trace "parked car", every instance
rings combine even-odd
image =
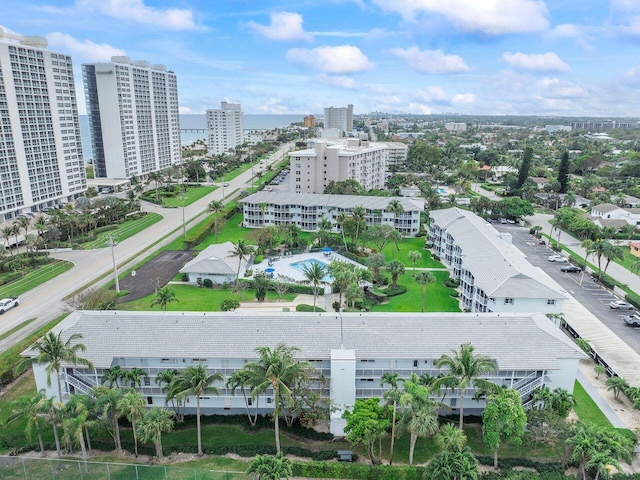
[[[628,303],[627,303],[623,301],[617,300],[609,303],[609,307],[612,309],[625,310],[632,310],[633,306]]]
[[[512,219],[508,219],[505,221],[509,224],[515,224],[516,222],[516,221]]]
[[[19,298],[17,297],[9,297],[11,298],[7,298],[0,300],[0,315],[4,314],[4,313],[12,308],[17,307],[19,304]]]
[[[582,271],[583,270],[579,267],[574,265],[568,265],[560,267],[561,272],[573,273],[577,273]]]
[[[565,257],[559,254],[555,254],[548,257],[548,261],[553,262],[561,263],[565,263],[569,260]]]
[[[502,224],[507,224],[507,220],[503,218],[502,218],[498,221]]]
[[[632,327],[640,327],[640,315],[636,314],[632,315],[626,315],[622,316],[623,321],[628,325]]]
[[[229,185],[229,183],[228,182],[224,182],[223,185],[224,187],[228,187]]]

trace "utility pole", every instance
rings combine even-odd
[[[113,264],[116,291],[119,295],[120,291],[118,275],[117,266],[116,262],[115,257],[114,247],[118,245],[118,239],[117,235],[111,234],[105,236],[105,242],[107,246],[111,247],[111,251]]]
[[[182,213],[182,217],[183,235],[183,239],[186,239],[186,233],[185,212],[185,202],[186,196],[184,193],[179,196],[180,201],[181,199]],[[224,192],[223,195],[224,197]]]

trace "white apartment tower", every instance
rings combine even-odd
[[[115,56],[107,63],[83,64],[83,72],[86,100],[93,148],[95,176],[101,178],[130,178],[134,176],[145,178],[148,174],[181,162],[181,147],[177,79],[175,74],[163,65],[151,65],[145,61],[132,61],[127,57]]]
[[[212,156],[218,154],[227,153],[231,150],[235,150],[235,147],[243,143],[243,129],[241,105],[240,104],[223,101],[220,109],[210,109],[206,110],[208,133],[208,154]]]
[[[324,108],[324,128],[326,129],[335,128],[344,131],[353,131],[353,105],[350,104],[346,107],[342,107],[338,108],[334,107]]]
[[[341,141],[314,140],[309,142],[309,149],[290,152],[291,184],[291,191],[297,193],[323,193],[328,184],[332,180],[336,182],[352,179],[356,181],[367,190],[376,189],[383,189],[385,185],[385,174],[388,158],[388,149],[386,144],[378,143],[372,143],[356,138],[348,138]]]
[[[0,220],[9,220],[22,213],[35,212],[54,205],[68,203],[87,189],[71,56],[55,53],[46,50],[47,41],[44,37],[21,36],[6,34],[0,28]]]

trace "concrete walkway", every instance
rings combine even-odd
[[[591,383],[589,379],[585,377],[579,368],[577,374],[577,379],[585,390],[615,428],[631,428],[631,426],[625,424],[617,415],[612,408],[600,395]]]

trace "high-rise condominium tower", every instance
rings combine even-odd
[[[0,28],[0,220],[9,220],[19,214],[39,211],[45,208],[68,202],[87,189],[71,56],[55,53],[46,50],[47,40],[42,37],[25,37],[4,33]]]
[[[220,109],[206,109],[208,132],[208,155],[215,155],[228,152],[243,143],[243,129],[241,105],[223,101]]]
[[[324,128],[326,129],[335,128],[344,131],[349,131],[353,130],[353,105],[351,104],[346,107],[335,108],[335,107],[324,108]]]
[[[163,65],[151,65],[145,61],[131,61],[128,57],[114,56],[109,63],[86,64],[82,66],[94,157],[95,177],[120,178],[145,177],[149,174],[181,162],[181,151],[177,76]]]

